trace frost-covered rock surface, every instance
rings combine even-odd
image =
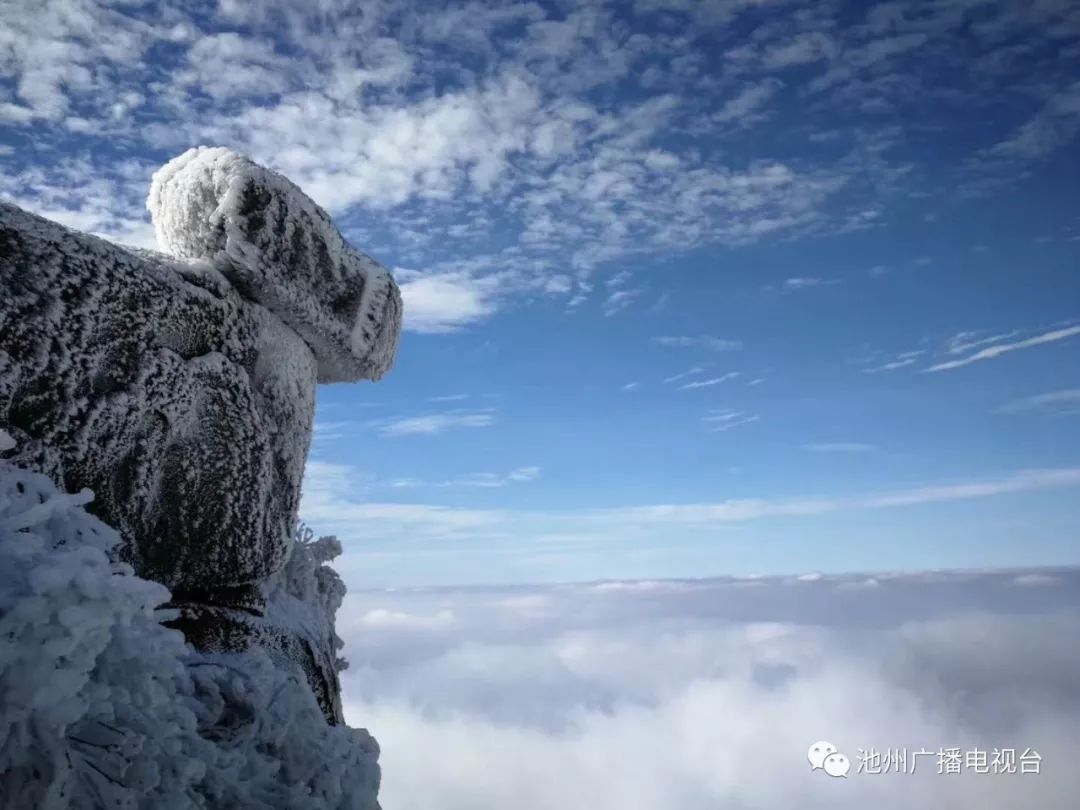
[[[68,490],[92,489],[97,496],[91,509],[125,538],[124,556],[141,575],[174,589],[178,597],[219,603],[263,580],[284,563],[310,436],[316,374],[314,356],[302,339],[265,308],[245,301],[212,264],[181,264],[170,259],[141,256],[0,203],[0,336],[0,424],[18,443],[8,460],[44,473]]]
[[[328,724],[297,668],[274,663],[263,649],[216,655],[198,653],[163,622],[172,612],[158,608],[170,595],[164,587],[136,576],[130,566],[115,559],[121,536],[83,508],[93,496],[87,490],[75,495],[60,492],[47,477],[0,462],[0,807],[4,810],[83,808],[284,808],[378,810],[378,746],[366,731]],[[322,594],[318,545],[302,551],[286,569],[292,591]]]
[[[387,270],[347,245],[325,212],[286,179],[226,149],[199,147],[171,161],[154,176],[148,204],[165,255],[116,246],[0,202],[0,427],[11,435],[10,446],[0,446],[0,459],[43,474],[62,490],[94,492],[88,510],[120,533],[114,556],[142,578],[168,587],[176,613],[169,622],[205,654],[257,653],[303,673],[329,722],[342,722],[332,615],[341,598],[340,583],[309,558],[324,558],[333,542],[294,545],[293,534],[304,462],[310,444],[316,383],[379,378],[392,363],[400,326],[401,298]],[[301,588],[297,571],[310,578]]]
[[[264,305],[300,334],[315,353],[320,383],[382,377],[392,362],[401,321],[401,304],[394,282],[385,269],[347,244],[325,212],[288,180],[225,148],[194,148],[171,161],[154,174],[148,203],[159,244],[178,258],[212,261],[245,296]]]

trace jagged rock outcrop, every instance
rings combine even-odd
[[[378,379],[392,363],[401,320],[401,300],[389,272],[348,245],[323,211],[288,180],[226,149],[198,148],[177,157],[155,174],[148,203],[159,242],[171,255],[120,247],[0,203],[0,426],[16,440],[2,459],[46,475],[65,491],[93,490],[92,512],[120,533],[119,555],[141,577],[164,584],[181,612],[176,624],[201,651],[232,651],[256,644],[302,667],[330,722],[341,720],[333,631],[279,609],[267,615],[267,600],[282,591],[270,582],[284,564],[291,544],[303,468],[310,441],[316,382]]]

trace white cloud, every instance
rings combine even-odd
[[[9,118],[15,117],[25,124],[36,118],[60,123],[73,107],[83,107],[88,96],[95,96],[100,110],[119,94],[114,82],[122,85],[131,78],[130,73],[142,63],[143,55],[156,41],[165,38],[166,30],[154,24],[133,18],[89,0],[43,0],[32,4],[16,4],[4,9],[3,68],[5,76],[13,79],[14,91],[21,104],[5,104]]]
[[[605,316],[612,316],[628,308],[633,302],[641,294],[641,290],[616,290],[609,294],[603,305],[603,309]]]
[[[1060,577],[1047,574],[1035,573],[1030,573],[1017,576],[1013,581],[1017,585],[1025,587],[1055,587],[1060,585],[1064,582]]]
[[[983,153],[983,158],[989,161],[1042,158],[1071,142],[1080,131],[1080,81],[1076,81],[1067,87],[1052,94],[1038,113],[1015,131],[1011,137],[1002,141]]]
[[[707,369],[708,365],[698,365],[684,371],[663,379],[664,384],[669,384],[702,373]]]
[[[845,54],[845,60],[855,67],[863,68],[918,48],[927,42],[928,38],[925,33],[913,32],[895,36],[872,40],[861,47]]]
[[[685,503],[643,503],[604,508],[563,508],[549,503],[546,509],[482,509],[451,507],[437,503],[389,503],[371,498],[386,482],[347,466],[309,460],[299,515],[317,531],[336,534],[355,554],[349,557],[369,581],[416,581],[407,560],[423,561],[417,571],[436,572],[453,569],[452,578],[465,576],[474,581],[506,581],[507,571],[522,579],[564,579],[585,564],[600,565],[612,555],[629,554],[632,548],[647,554],[660,553],[679,532],[692,532],[722,542],[724,532],[738,524],[780,518],[803,518],[874,510],[912,508],[935,503],[955,503],[1034,492],[1080,488],[1080,467],[1020,471],[994,478],[928,484],[906,488],[824,496],[786,497],[752,497]],[[487,486],[529,480],[539,475],[539,468],[523,467],[496,479],[487,474],[456,479],[455,485]],[[713,412],[702,425],[723,433],[756,421],[755,415],[733,410]],[[404,485],[395,491],[404,493],[429,484],[402,478]]]
[[[399,273],[400,285],[404,308],[403,328],[422,333],[443,333],[453,331],[481,320],[492,314],[496,308],[494,298],[495,286],[492,280],[479,279],[461,275],[423,276]]]
[[[959,26],[942,13],[925,22],[901,15],[888,23],[837,25],[832,6],[786,19],[758,20],[760,3],[662,4],[686,29],[678,34],[667,17],[646,25],[609,4],[572,4],[558,13],[541,5],[472,2],[404,15],[389,2],[368,3],[362,10],[335,2],[315,4],[286,0],[254,5],[223,0],[211,17],[155,4],[101,4],[47,0],[11,16],[10,100],[0,99],[0,115],[48,128],[50,137],[39,140],[34,162],[47,166],[54,145],[78,131],[92,154],[98,138],[159,154],[204,141],[240,148],[287,174],[341,221],[351,220],[359,247],[428,271],[405,279],[407,329],[439,333],[477,324],[515,295],[583,295],[582,280],[599,265],[630,256],[675,252],[705,244],[739,245],[767,238],[794,238],[873,225],[881,196],[909,170],[884,154],[903,134],[858,133],[859,144],[847,153],[794,157],[768,139],[734,150],[716,146],[724,132],[756,123],[769,114],[784,83],[805,98],[810,77],[839,65],[849,72],[827,84],[847,109],[846,91],[884,97],[896,90],[894,77],[858,78],[858,66],[874,74],[935,35],[919,28]],[[74,222],[97,221],[95,232],[145,243],[149,231],[136,208],[97,208],[74,201],[67,209]],[[754,23],[747,45],[727,51],[731,75],[709,77],[703,52],[691,43],[724,41],[724,27],[741,19]],[[452,271],[446,269],[448,241],[494,237],[505,241],[482,270]],[[1068,86],[1052,97],[1038,131],[1058,134],[1039,143],[1063,145],[1072,111]],[[624,310],[641,291],[614,287],[600,305],[609,315]],[[828,105],[817,97],[805,123],[809,137],[822,136]],[[620,82],[634,84],[631,94],[593,91]],[[673,147],[672,132],[696,142]],[[1007,14],[996,8],[983,25]],[[143,58],[158,41],[169,45]],[[785,70],[783,83],[769,72]]]
[[[1078,125],[1076,82],[1028,88],[1002,68],[1012,64],[1002,31],[1048,31],[1066,54],[1076,47],[1076,24],[1052,2],[1021,11],[992,2],[973,27],[950,5],[913,15],[869,10],[865,19],[841,20],[834,5],[764,14],[759,3],[636,3],[633,15],[606,3],[572,4],[558,11],[535,3],[470,2],[402,14],[395,4],[281,1],[253,4],[222,0],[210,16],[158,3],[95,3],[88,0],[42,0],[6,14],[8,98],[0,98],[0,115],[21,131],[42,127],[33,151],[10,155],[44,167],[76,149],[97,155],[102,142],[160,154],[204,141],[237,147],[284,172],[339,218],[350,216],[372,237],[425,270],[446,239],[495,233],[507,240],[504,272],[517,278],[491,281],[485,273],[410,280],[409,329],[436,333],[479,323],[512,294],[573,294],[571,278],[620,257],[872,226],[882,196],[918,177],[917,166],[884,153],[903,143],[912,123],[859,132],[848,152],[792,156],[768,138],[737,150],[717,146],[717,133],[761,121],[778,98],[780,70],[794,97],[811,99],[802,122],[810,139],[833,133],[836,110],[885,109],[896,100],[958,102],[986,94],[982,82],[1008,80],[1001,94],[1042,95],[1042,108],[979,158],[1028,161],[1066,147]],[[74,198],[66,208],[72,222],[96,220],[95,232],[146,242],[138,207],[83,205],[79,183],[69,183]],[[745,26],[745,44],[725,52],[730,71],[711,77],[701,43],[724,43]],[[928,75],[950,76],[946,87],[927,86],[897,61],[916,49]],[[973,71],[952,70],[956,37],[971,45]],[[1044,61],[1026,65],[1022,75],[1053,75]],[[684,148],[671,145],[672,132],[698,140]],[[606,309],[615,312],[629,301],[621,290]],[[94,170],[116,181],[105,162]]]
[[[724,339],[709,335],[699,335],[697,336],[662,336],[653,338],[654,342],[660,345],[670,347],[697,348],[718,352],[742,349],[742,341]]]
[[[393,418],[372,423],[382,436],[395,437],[417,435],[432,435],[455,429],[489,427],[496,419],[491,411],[450,411],[448,412]]]
[[[837,279],[826,279],[815,277],[794,277],[785,279],[782,286],[785,291],[796,291],[821,286],[829,285],[838,283]]]
[[[1038,490],[1076,487],[1080,482],[1080,468],[1057,468],[1042,470],[1038,469],[1019,472],[1004,478],[968,483],[929,486],[865,496],[846,503],[855,508],[879,508],[914,505],[984,497]]]
[[[519,468],[512,472],[509,476],[511,480],[521,482],[535,480],[540,474],[540,467],[533,466]]]
[[[388,537],[436,540],[464,537],[500,523],[505,517],[497,511],[457,508],[427,504],[374,502],[366,500],[367,486],[361,483],[356,471],[349,466],[309,460],[306,466],[299,512],[303,519],[323,532],[337,534],[347,543],[362,541],[384,540]]]
[[[713,411],[701,419],[709,428],[709,432],[724,432],[759,421],[759,416],[732,409],[721,409]]]
[[[536,4],[501,7],[476,3],[420,14],[403,29],[388,4],[368,4],[363,11],[280,0],[262,8],[222,2],[218,18],[194,20],[178,9],[129,14],[129,8],[47,2],[11,21],[19,39],[11,71],[34,106],[6,103],[2,109],[24,122],[45,115],[85,132],[170,152],[195,142],[216,142],[240,148],[283,172],[338,216],[351,210],[368,222],[402,207],[459,220],[494,211],[520,226],[521,238],[505,259],[530,275],[506,291],[567,294],[572,281],[561,268],[584,270],[627,254],[687,247],[710,241],[741,243],[781,231],[823,227],[829,219],[821,205],[847,181],[829,167],[800,171],[768,158],[732,165],[707,153],[674,154],[657,143],[666,132],[704,114],[683,95],[664,91],[598,106],[588,93],[594,86],[623,78],[644,57],[675,53],[668,36],[621,35],[612,10],[599,5],[570,10],[558,21]],[[409,280],[409,329],[443,332],[479,321],[499,306],[483,275]],[[720,118],[753,118],[775,83],[764,79],[747,84],[719,110]],[[425,222],[408,229],[399,214],[366,231],[382,240],[439,241]],[[459,50],[467,43],[477,62],[467,81],[445,83],[445,76],[460,72]],[[147,64],[141,56],[159,38],[171,44]],[[613,313],[628,303],[631,291],[620,291],[606,306]],[[461,221],[444,226],[447,234],[463,234]],[[505,36],[516,26],[524,26],[525,37]]]
[[[455,624],[454,613],[450,610],[442,610],[431,616],[416,615],[402,612],[376,608],[365,613],[359,620],[362,625],[373,628],[385,628],[401,631],[436,630]]]
[[[864,369],[864,373],[879,373],[883,371],[890,371],[895,370],[913,365],[918,362],[919,358],[926,354],[926,350],[916,350],[902,353],[901,353],[894,359],[883,364]]]
[[[761,57],[765,67],[771,69],[781,69],[811,63],[830,57],[836,50],[836,45],[828,35],[818,32],[805,32],[797,35],[788,41],[771,46],[765,50]]]
[[[766,116],[765,108],[782,86],[781,82],[774,80],[765,80],[749,84],[741,88],[738,94],[724,103],[713,117],[717,123],[726,124],[730,123],[745,126],[758,122]]]
[[[974,349],[1003,341],[1018,335],[1018,331],[1014,330],[1009,332],[986,336],[982,336],[977,332],[968,331],[960,332],[953,336],[947,341],[946,350],[949,354],[964,354]]]
[[[679,386],[678,390],[690,390],[711,387],[723,383],[741,376],[741,372],[728,372],[719,377],[690,382]]]
[[[737,499],[713,503],[657,504],[594,511],[591,516],[596,519],[630,523],[699,524],[740,522],[780,516],[807,516],[846,511],[902,507],[972,499],[1024,492],[1080,486],[1080,468],[1065,468],[1021,471],[998,479],[927,486],[834,498],[811,497],[791,500]],[[716,414],[720,425],[738,421],[743,416],[737,412],[727,411]]]
[[[233,32],[200,36],[187,51],[188,69],[176,76],[180,84],[193,84],[216,101],[222,102],[230,99],[271,96],[288,89],[288,76],[293,63],[277,55],[272,42],[254,37],[245,37]]]
[[[1037,411],[1062,414],[1080,414],[1080,388],[1049,392],[1017,400],[1004,406],[999,411],[1007,413],[1014,413],[1028,411]]]
[[[0,195],[19,206],[68,227],[125,244],[150,249],[156,248],[156,238],[143,204],[153,166],[140,162],[115,163],[108,172],[84,159],[66,157],[46,167],[0,173]]]
[[[477,52],[484,52],[493,47],[491,38],[496,31],[523,22],[534,22],[544,18],[544,11],[535,3],[520,3],[503,6],[492,6],[476,2],[469,2],[417,16],[417,22],[423,35],[428,39],[449,46]]]
[[[572,282],[569,277],[562,275],[556,275],[549,278],[545,281],[543,287],[544,291],[550,294],[564,294],[570,292],[572,288]]]
[[[870,452],[876,450],[876,446],[872,444],[853,442],[830,442],[826,443],[812,443],[804,445],[804,449],[814,452],[827,453],[861,453]]]
[[[365,592],[347,596],[338,625],[354,664],[343,676],[347,719],[372,730],[381,744],[382,804],[405,810],[440,808],[479,810],[624,807],[639,810],[704,810],[725,806],[895,810],[941,806],[1003,810],[1016,806],[1069,807],[1080,783],[1071,764],[1080,754],[1071,711],[1080,699],[1075,677],[1080,655],[1066,640],[1080,632],[1076,571],[1052,572],[1059,587],[1014,587],[1016,572],[627,582],[555,586]],[[951,746],[980,749],[1033,747],[1043,758],[1040,775],[937,775],[936,751]],[[929,749],[914,775],[857,773],[858,750]],[[805,763],[807,745],[823,737],[836,743],[853,761],[849,779],[829,782]]]
[[[360,202],[380,208],[402,204],[416,196],[445,201],[464,191],[488,193],[501,178],[510,155],[526,150],[538,114],[539,94],[534,86],[516,75],[493,78],[480,87],[424,98],[399,106],[342,106],[304,89],[287,95],[271,106],[249,106],[232,116],[223,115],[203,130],[222,141],[244,143],[256,158],[277,166],[327,208],[342,209]]]
[[[472,473],[446,480],[434,482],[413,478],[394,479],[388,482],[389,486],[400,489],[405,488],[437,487],[454,488],[500,488],[511,484],[535,481],[539,477],[541,470],[538,466],[526,466],[517,468],[506,474],[486,472]]]
[[[316,447],[330,441],[336,441],[346,438],[354,438],[360,435],[364,428],[364,423],[352,420],[327,420],[319,418],[314,422],[312,440]]]
[[[926,369],[929,373],[954,369],[968,365],[975,362],[997,358],[1007,353],[1063,340],[1080,334],[1080,325],[1051,330],[1029,338],[1011,343],[1001,343],[988,346],[965,358],[939,363]]]

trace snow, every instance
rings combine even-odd
[[[174,623],[200,651],[231,652],[262,646],[280,664],[299,664],[329,722],[342,723],[337,673],[339,644],[332,630],[332,612],[340,601],[340,584],[304,555],[324,554],[332,543],[295,545],[292,538],[304,465],[310,444],[316,383],[381,377],[391,365],[400,329],[400,295],[388,271],[347,244],[326,213],[288,180],[227,149],[200,147],[169,161],[153,178],[148,203],[159,242],[171,255],[113,245],[0,202],[0,275],[5,285],[0,301],[0,424],[6,432],[0,451],[10,463],[40,472],[64,489],[97,493],[90,510],[120,533],[117,555],[140,576],[167,586],[180,613]],[[310,577],[316,591],[298,593],[297,577]]]
[[[85,510],[92,493],[60,493],[47,477],[0,461],[0,682],[0,808],[49,810],[93,808],[281,808],[378,810],[378,746],[366,731],[327,724],[301,673],[274,662],[262,650],[213,655],[198,654],[179,633],[160,624],[176,612],[158,609],[171,596],[165,587],[136,576],[130,566],[115,559],[122,542],[118,533]],[[320,590],[321,560],[334,541],[317,541],[301,551],[302,564],[287,567],[292,592],[327,595],[327,604],[336,604],[341,595]]]
[[[159,244],[177,258],[211,260],[245,295],[267,307],[303,336],[317,357],[319,382],[381,378],[392,364],[401,322],[401,297],[388,271],[347,244],[324,211],[285,178],[225,148],[196,147],[175,158],[154,174],[148,203]]]
[[[287,563],[264,584],[265,626],[288,639],[316,640],[300,655],[293,654],[290,660],[299,660],[306,668],[307,680],[313,685],[316,697],[325,713],[339,723],[345,722],[342,711],[338,673],[347,667],[347,662],[336,654],[344,646],[335,629],[335,615],[345,596],[346,588],[338,574],[327,563],[341,554],[341,543],[334,537],[315,538],[310,530],[301,524],[298,528]]]
[[[215,588],[253,588],[285,563],[313,420],[317,362],[302,337],[262,306],[245,300],[212,265],[127,250],[0,203],[0,229],[9,236],[7,250],[0,260],[7,295],[0,299],[4,339],[0,349],[0,423],[18,444],[8,460],[43,473],[72,491],[87,487],[98,495],[92,511],[119,531],[124,540],[122,556],[140,575],[183,593],[196,592],[211,600]]]
[[[326,563],[341,550],[336,540],[294,534],[300,484],[311,438],[316,382],[380,378],[390,368],[401,326],[401,297],[388,271],[348,245],[323,211],[287,180],[229,150],[198,148],[185,153],[154,175],[148,203],[160,244],[172,255],[115,245],[0,203],[0,588],[0,808],[121,807],[377,808],[378,746],[367,733],[343,726],[338,673],[346,666],[333,621],[346,588]]]
[[[171,255],[114,245],[0,202],[0,739],[0,808],[129,807],[377,808],[378,747],[369,734],[344,726],[338,673],[345,667],[333,621],[345,587],[326,563],[341,551],[336,539],[293,535],[304,465],[310,443],[316,383],[379,378],[390,368],[400,330],[401,298],[389,272],[348,245],[323,211],[286,179],[228,150],[197,148],[169,163],[155,175],[148,202],[159,242]]]

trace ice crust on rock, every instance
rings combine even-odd
[[[211,266],[134,253],[0,203],[0,336],[0,423],[18,443],[9,460],[44,473],[70,491],[88,487],[98,495],[91,509],[125,537],[124,556],[143,577],[165,584],[181,599],[194,592],[211,601],[226,601],[226,589],[251,589],[283,565],[291,535],[314,412],[315,359],[303,339],[262,306],[247,301]]]
[[[171,612],[158,609],[170,596],[162,585],[140,578],[115,556],[123,541],[114,530],[84,510],[92,493],[67,494],[58,490],[46,476],[0,463],[0,810],[95,810],[102,808],[161,810],[272,808],[283,810],[378,810],[378,745],[366,731],[328,724],[297,668],[274,663],[263,649],[216,655],[198,653],[176,632],[160,624]],[[293,568],[290,576],[307,580],[297,587],[318,590],[311,567]]]
[[[264,305],[303,336],[316,355],[319,382],[381,378],[392,362],[401,320],[401,299],[388,271],[347,244],[324,211],[285,178],[226,148],[196,147],[173,159],[154,174],[148,203],[159,244],[179,259],[209,259],[247,296]]]
[[[333,611],[340,602],[340,580],[313,559],[332,551],[333,541],[296,544],[293,535],[304,464],[310,443],[316,383],[381,377],[391,365],[400,329],[402,301],[388,271],[347,244],[325,212],[288,180],[227,149],[199,147],[166,164],[154,177],[148,203],[160,242],[172,255],[117,246],[0,202],[0,430],[0,460],[44,475],[63,491],[96,493],[88,511],[116,530],[121,540],[110,553],[141,577],[169,588],[174,612],[169,620],[201,654],[259,656],[304,679],[329,724],[342,723]]]

